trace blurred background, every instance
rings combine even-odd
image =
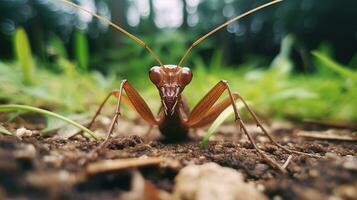
[[[232,88],[248,100],[259,115],[263,117],[299,121],[310,119],[345,123],[357,121],[357,9],[357,0],[285,0],[285,1],[255,13],[228,26],[212,36],[194,48],[183,64],[193,69],[194,79],[185,92],[191,107],[215,84],[222,79],[226,79],[232,84]],[[92,113],[108,92],[118,87],[121,79],[128,79],[142,94],[152,108],[157,109],[160,103],[156,88],[151,84],[147,73],[149,68],[157,64],[144,48],[124,35],[117,32],[106,24],[85,13],[68,6],[57,0],[0,0],[0,102],[27,104],[46,108],[65,113]],[[75,0],[74,2],[111,20],[137,36],[149,45],[165,64],[177,64],[185,51],[196,39],[231,18],[268,1],[258,0]]]

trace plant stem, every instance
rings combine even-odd
[[[81,130],[89,136],[96,140],[100,139],[91,131],[87,128],[77,123],[70,119],[63,116],[50,111],[34,107],[25,105],[9,104],[7,105],[0,105],[0,112],[9,111],[11,111],[16,110],[14,111],[22,110],[30,112],[33,112],[45,115],[59,119],[64,121],[68,123]]]

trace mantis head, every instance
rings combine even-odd
[[[190,69],[186,67],[180,67],[176,65],[164,65],[163,67],[157,66],[152,67],[149,71],[149,75],[150,79],[155,85],[158,88],[162,103],[164,110],[166,115],[172,115],[174,112],[178,101],[181,97],[181,94],[185,87],[191,82],[193,75]]]

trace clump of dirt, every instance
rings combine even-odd
[[[214,162],[222,166],[229,167],[242,173],[246,182],[251,182],[270,199],[327,199],[333,197],[344,199],[356,199],[357,173],[357,146],[355,142],[347,141],[304,139],[293,134],[302,128],[292,127],[280,129],[275,129],[271,132],[281,144],[295,150],[322,156],[324,157],[319,159],[301,155],[294,155],[286,168],[288,174],[281,174],[273,169],[257,155],[252,145],[243,136],[239,141],[231,136],[232,129],[230,124],[222,127],[215,137],[213,141],[209,142],[205,149],[200,149],[198,141],[194,139],[184,143],[172,144],[165,143],[149,138],[137,136],[135,132],[129,132],[124,136],[113,137],[105,148],[94,154],[90,152],[98,146],[100,142],[89,140],[79,135],[69,139],[64,139],[56,135],[44,135],[39,132],[21,138],[0,135],[0,199],[96,199],[100,198],[109,199],[117,199],[123,194],[133,190],[133,167],[123,169],[97,173],[88,173],[88,166],[102,161],[132,158],[142,158],[159,157],[164,160],[158,164],[143,165],[137,169],[145,181],[151,184],[149,188],[153,188],[170,194],[173,189],[175,177],[182,168],[188,165]],[[261,134],[254,134],[254,138],[265,152],[282,165],[288,159],[289,154],[271,144]],[[12,124],[13,127],[19,127],[18,124]]]

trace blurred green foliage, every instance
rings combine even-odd
[[[317,51],[313,51],[312,54],[318,58],[323,64],[331,70],[339,74],[343,77],[347,79],[351,79],[351,81],[356,82],[357,80],[357,72],[348,68],[347,67],[335,62],[327,56]]]
[[[292,35],[288,35],[283,39],[279,53],[273,60],[268,68],[250,60],[235,67],[223,65],[222,51],[217,50],[209,61],[205,60],[199,56],[193,56],[193,67],[194,78],[191,84],[185,88],[184,94],[192,108],[219,80],[224,79],[229,81],[233,90],[239,92],[252,106],[256,112],[263,116],[284,119],[302,120],[307,119],[357,120],[357,106],[353,100],[357,98],[356,71],[349,67],[342,66],[325,53],[324,47],[313,52],[314,70],[303,73],[294,71],[294,65],[291,59],[291,50],[296,42]],[[27,72],[14,62],[0,62],[0,99],[7,102],[25,104],[49,108],[69,113],[78,112],[93,112],[109,91],[118,87],[120,82],[120,78],[128,79],[138,89],[154,110],[158,109],[160,103],[157,89],[151,84],[146,72],[153,59],[141,48],[134,45],[125,45],[126,51],[113,52],[105,58],[99,58],[104,60],[112,56],[121,60],[128,58],[126,62],[118,62],[119,67],[114,70],[125,70],[126,77],[119,77],[113,72],[104,77],[101,73],[94,71],[83,71],[80,66],[65,58],[68,53],[64,51],[63,46],[58,38],[54,37],[53,42],[49,44],[53,59],[51,68],[46,67],[43,62],[36,62],[36,72],[33,76],[31,85],[24,83],[22,77]],[[169,54],[167,58],[175,58],[180,54]],[[164,48],[157,48],[158,52],[165,52]],[[132,56],[141,59],[128,59]],[[176,46],[180,49],[184,47]]]
[[[221,78],[228,80],[233,90],[238,92],[250,102],[254,110],[262,117],[301,120],[308,119],[357,120],[357,106],[354,101],[357,97],[356,73],[357,54],[353,46],[355,39],[351,30],[356,30],[354,24],[342,23],[355,16],[354,7],[356,1],[347,0],[343,2],[328,0],[322,5],[317,0],[286,1],[282,4],[268,9],[247,18],[228,27],[228,32],[223,30],[196,47],[187,58],[184,65],[192,68],[194,75],[192,83],[185,89],[184,94],[192,108]],[[61,6],[58,10],[59,3],[54,1],[31,1],[19,0],[15,2],[0,2],[0,39],[2,43],[0,47],[0,101],[6,103],[16,103],[48,108],[69,115],[76,113],[92,113],[111,89],[119,88],[120,79],[127,79],[139,90],[155,113],[160,104],[157,90],[148,78],[148,69],[157,64],[144,48],[121,34],[113,31],[106,31],[108,27],[95,20],[87,24],[80,21],[76,13]],[[243,0],[218,1],[210,0],[202,1],[196,9],[201,21],[197,25],[192,27],[187,24],[190,12],[179,29],[159,29],[153,22],[154,15],[152,11],[147,18],[141,18],[139,26],[129,26],[126,19],[127,9],[131,1],[107,1],[97,0],[98,12],[116,22],[135,34],[149,45],[165,64],[176,64],[190,43],[217,25],[230,17],[225,12],[229,7],[235,15],[262,3]],[[15,41],[7,45],[7,38],[4,34]],[[14,28],[23,23],[27,33],[21,28]],[[14,49],[15,55],[7,55],[10,49]],[[326,23],[326,15],[334,24]],[[331,10],[341,10],[345,8],[344,12],[331,12]],[[112,113],[114,108],[107,107]],[[116,11],[109,12],[108,7]],[[127,112],[131,118],[133,112]],[[341,65],[337,60],[343,60]],[[8,7],[13,9],[10,13]]]
[[[54,58],[54,64],[55,68],[51,69],[47,68],[40,62],[32,63],[31,50],[29,46],[26,42],[26,33],[20,28],[16,34],[14,47],[20,55],[18,61],[0,62],[0,99],[16,103],[28,104],[32,105],[49,107],[54,109],[58,108],[65,111],[85,111],[88,104],[99,101],[101,96],[103,96],[115,86],[116,78],[112,76],[105,77],[101,74],[97,72],[87,73],[83,72],[73,63],[65,57],[66,53],[59,39],[54,36],[50,48]],[[34,67],[32,65],[37,66],[36,73],[32,73]],[[79,49],[86,51],[85,47]]]
[[[23,83],[29,86],[32,82],[33,70],[33,61],[30,44],[29,43],[28,38],[24,29],[19,27],[16,31],[14,39],[15,54],[18,62],[21,67]]]
[[[76,31],[75,34],[75,48],[74,46],[76,59],[78,66],[85,70],[88,70],[89,60],[89,50],[87,38],[84,32],[82,31]]]
[[[297,39],[292,58],[298,64],[296,68],[302,70],[308,67],[310,63],[306,61],[305,57],[311,50],[316,49],[321,42],[327,41],[334,50],[334,57],[345,64],[356,56],[356,41],[355,32],[357,24],[352,22],[357,16],[355,9],[357,5],[357,0],[324,0],[323,5],[320,0],[285,0],[285,1],[234,23],[225,30],[219,32],[198,46],[210,44],[209,48],[193,50],[206,59],[210,58],[216,49],[220,49],[224,55],[224,64],[237,66],[253,55],[263,55],[270,59],[275,56],[279,49],[280,42],[285,35],[293,33]],[[107,25],[96,20],[86,21],[82,19],[81,13],[73,10],[59,1],[29,0],[17,0],[15,1],[0,1],[0,53],[3,57],[12,58],[11,45],[8,38],[12,35],[18,26],[23,26],[28,32],[34,52],[39,58],[43,59],[44,47],[54,32],[62,39],[71,56],[75,54],[73,42],[78,29],[86,33],[92,56],[101,53],[117,49],[126,42],[123,35],[110,30]],[[150,45],[165,45],[167,54],[180,42],[187,47],[194,39],[211,30],[219,24],[232,17],[268,1],[269,0],[257,0],[253,1],[245,0],[178,0],[184,5],[182,24],[176,29],[168,29],[172,32],[181,31],[180,37],[184,37],[184,42],[179,37],[176,42],[166,38],[167,28],[161,28],[156,25],[155,18],[158,14],[153,5],[161,1],[147,0],[93,0],[98,13],[109,18],[119,25],[143,39]],[[140,22],[134,25],[130,24],[128,19],[130,10],[138,11],[140,6],[135,5],[139,2],[149,1],[150,6],[146,5],[147,15],[143,16],[138,13],[134,14]],[[107,72],[109,67],[104,68],[100,63],[91,61],[89,64],[91,68]],[[92,0],[72,0],[77,3],[91,4]],[[189,2],[199,2],[196,8]],[[178,61],[167,60],[166,64]]]

